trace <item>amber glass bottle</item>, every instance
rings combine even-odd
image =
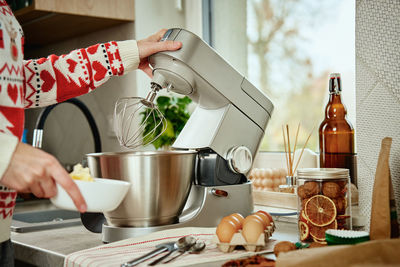
[[[319,128],[320,168],[345,168],[349,169],[351,182],[357,186],[356,161],[354,143],[354,131],[353,127],[346,117],[347,111],[341,99],[341,79],[339,73],[331,73],[329,81],[329,101],[326,106],[325,111],[325,117]]]

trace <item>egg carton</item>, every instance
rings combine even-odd
[[[259,237],[256,243],[252,244],[247,242],[242,234],[242,230],[241,230],[233,235],[231,241],[228,243],[224,243],[220,242],[217,235],[214,236],[213,241],[216,244],[220,251],[227,253],[231,252],[236,249],[237,246],[243,246],[247,252],[248,251],[255,252],[260,251],[264,248],[266,244],[269,240],[273,233],[275,229],[275,224],[271,222],[271,225],[267,227],[264,231]]]

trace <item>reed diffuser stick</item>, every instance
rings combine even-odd
[[[293,150],[293,154],[292,152],[290,144],[290,136],[289,125],[287,124],[282,126],[283,142],[284,140],[285,156],[286,164],[288,176],[294,176],[300,162],[305,149],[315,128],[314,126],[312,130],[308,136],[301,150],[300,156],[299,157],[296,163],[295,162],[295,157],[298,140],[299,133],[301,128],[299,123],[297,128],[294,145]],[[286,133],[285,131],[286,128]]]
[[[288,157],[286,143],[286,139],[284,130],[284,126],[282,124],[282,129],[283,139],[284,143],[285,155],[287,170],[289,170]]]
[[[293,150],[293,164],[295,159],[295,154],[297,145],[298,137],[300,127],[300,123],[299,123],[297,128],[295,142]],[[293,169],[291,169],[291,176],[295,175],[294,174]]]
[[[294,168],[294,173],[295,173],[299,164],[301,158],[303,154],[305,148],[315,128],[314,126],[308,137],[305,143],[304,144],[303,149],[302,147],[301,153],[296,165],[295,170]]]
[[[290,135],[289,128],[288,124],[286,124],[287,136],[288,153],[289,161],[289,168],[288,172],[289,171],[288,175],[291,176],[293,175],[291,175],[292,167],[292,160],[291,156],[292,156],[291,150],[290,139]]]

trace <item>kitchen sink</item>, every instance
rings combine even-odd
[[[80,213],[76,211],[65,210],[61,209],[49,209],[47,210],[43,210],[22,212],[18,212],[14,213],[11,228],[12,231],[17,232],[28,232],[40,230],[45,230],[49,229],[60,228],[78,225],[81,225]]]

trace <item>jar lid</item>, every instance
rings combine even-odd
[[[302,168],[304,169],[299,169],[297,172],[297,177],[299,178],[324,179],[343,179],[344,177],[346,180],[349,176],[349,171],[348,169],[340,168]]]

